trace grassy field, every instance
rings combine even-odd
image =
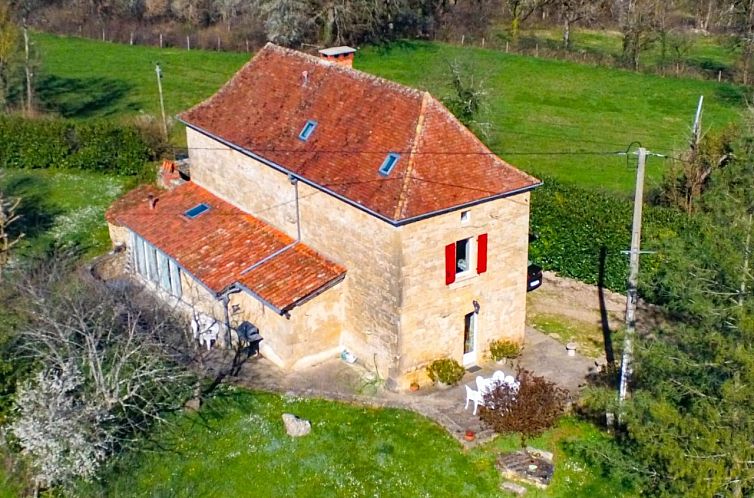
[[[655,152],[672,155],[675,148],[685,146],[699,95],[705,95],[705,127],[716,129],[738,119],[744,95],[743,90],[733,85],[685,79],[665,78],[616,69],[595,67],[567,62],[505,54],[497,51],[424,43],[397,45],[390,50],[364,49],[357,58],[359,68],[408,84],[426,88],[439,96],[448,92],[445,86],[448,60],[468,61],[480,77],[486,78],[493,131],[487,142],[499,155],[526,170],[584,186],[626,193],[633,191],[635,171],[626,167],[626,157],[589,154],[625,150],[629,143],[636,141]],[[648,161],[649,182],[660,180],[665,160],[653,158]]]
[[[510,162],[529,171],[585,186],[627,193],[633,191],[634,169],[626,167],[625,157],[592,154],[622,150],[635,140],[656,152],[668,154],[685,144],[699,95],[705,95],[704,128],[717,129],[738,118],[745,95],[741,88],[728,84],[661,77],[559,61],[511,55],[497,51],[435,43],[407,42],[394,44],[389,49],[364,47],[356,56],[356,68],[430,91],[438,97],[448,94],[447,62],[456,60],[469,62],[476,76],[486,80],[492,132],[486,140],[492,149]],[[35,39],[43,58],[39,93],[47,108],[73,118],[134,116],[142,112],[156,115],[160,112],[153,63],[161,62],[167,111],[171,116],[212,94],[249,58],[249,54],[191,51],[120,45],[89,40],[37,34]],[[665,161],[652,158],[648,164],[648,179],[656,182],[661,176]],[[178,127],[172,136],[179,145],[185,141]]]
[[[68,248],[75,247],[84,252],[84,257],[101,253],[111,246],[103,213],[114,199],[126,191],[131,180],[92,172],[49,170],[5,170],[0,177],[0,190],[10,196],[23,199],[19,209],[21,219],[12,227],[26,235],[19,249],[21,254],[35,254],[53,247]]]
[[[248,392],[239,390],[210,401],[198,414],[183,416],[173,425],[156,434],[153,443],[160,448],[159,452],[127,456],[106,476],[104,485],[92,485],[83,490],[85,496],[136,497],[285,496],[337,496],[348,497],[371,496],[465,496],[472,497],[499,496],[499,475],[494,467],[494,457],[499,451],[516,449],[518,437],[500,438],[487,446],[467,452],[441,428],[416,414],[400,410],[376,410],[320,400],[311,400]],[[588,425],[565,418],[558,427],[532,443],[539,447],[556,451],[557,466],[554,483],[547,492],[531,490],[528,497],[564,497],[589,495],[594,498],[622,496],[615,485],[589,471],[584,463],[564,450],[563,443],[577,439],[605,437]],[[290,412],[312,421],[312,434],[295,440],[285,435],[280,417],[283,412]]]
[[[717,70],[722,70],[726,78],[736,63],[737,55],[730,47],[731,43],[726,37],[698,35],[694,38],[687,52],[680,57],[682,63],[711,77],[717,77]],[[578,52],[609,56],[617,60],[622,55],[622,35],[619,31],[578,29],[571,32],[572,51]],[[524,31],[521,36],[530,44],[532,40],[539,40],[542,47],[550,47],[560,49],[562,45],[562,29],[534,29]],[[648,69],[656,69],[662,62],[662,48],[659,41],[649,46],[651,47],[640,55],[640,67]],[[669,45],[666,49],[665,60],[666,65],[670,66],[673,59],[672,49]]]
[[[113,117],[134,116],[144,113],[159,117],[160,109],[155,64],[159,63],[163,73],[162,83],[167,115],[171,117],[211,95],[224,83],[251,57],[247,54],[158,48],[107,43],[85,39],[36,33],[34,39],[42,58],[38,96],[44,109],[71,118]],[[185,141],[181,127],[177,126],[173,139]]]

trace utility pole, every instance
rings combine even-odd
[[[168,139],[168,132],[166,116],[164,104],[163,94],[161,82],[162,76],[162,71],[158,62],[155,67],[155,71],[157,76],[157,81],[159,96],[161,110],[163,129],[164,137],[167,142]]]
[[[704,98],[702,94],[699,99],[694,121],[692,128],[692,135],[691,140],[690,147],[693,153],[696,153],[701,136],[701,118]]]
[[[635,313],[638,296],[637,291],[640,249],[644,180],[645,166],[647,150],[641,146],[638,150],[638,163],[635,192],[630,253],[630,266],[628,282],[625,319],[626,329],[622,358],[619,391],[619,411],[618,418],[619,424],[622,413],[622,406],[627,394],[630,379],[632,371],[633,349],[633,342],[635,334]]]

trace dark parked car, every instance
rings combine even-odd
[[[541,286],[543,278],[542,267],[532,263],[529,261],[527,272],[527,292],[534,290]]]

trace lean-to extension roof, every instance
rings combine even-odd
[[[233,284],[239,284],[281,313],[289,310],[308,298],[335,284],[344,277],[346,269],[330,261],[303,243],[298,243],[275,256],[276,252],[295,242],[289,236],[220,199],[193,183],[186,183],[170,191],[164,191],[152,186],[141,187],[131,191],[114,203],[105,215],[111,223],[127,227],[175,260],[183,268],[218,295]],[[208,210],[192,219],[186,216],[186,211],[202,203],[208,206]],[[149,195],[157,199],[154,208],[150,208]]]
[[[540,184],[539,180],[522,172],[496,156],[467,129],[437,100],[428,93],[413,89],[302,53],[268,44],[215,95],[179,116],[187,125],[242,151],[258,156],[345,200],[394,223],[398,223],[491,198],[518,193]],[[389,175],[380,174],[379,169],[389,152],[401,155]],[[309,120],[317,124],[307,141],[298,137]]]

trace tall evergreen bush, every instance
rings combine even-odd
[[[155,158],[155,153],[149,146],[138,128],[132,125],[106,121],[77,122],[60,119],[30,119],[14,116],[2,116],[0,120],[0,167],[33,169],[38,168],[67,168],[99,171],[122,175],[137,175],[143,170],[146,162]]]
[[[534,191],[532,199],[530,229],[539,236],[530,246],[530,258],[543,266],[564,276],[595,284],[599,282],[601,252],[604,253],[604,286],[615,291],[625,291],[628,265],[627,251],[630,246],[633,200],[611,194],[562,184],[547,178],[543,186]],[[642,249],[650,250],[659,248],[664,240],[675,237],[694,222],[682,214],[669,208],[644,205]],[[642,255],[640,282],[648,282],[662,263],[662,253]]]

